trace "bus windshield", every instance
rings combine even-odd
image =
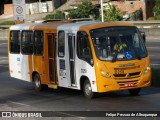
[[[136,27],[128,26],[126,27],[108,27],[104,28],[96,29],[91,30],[90,32],[97,58],[98,58],[101,60],[113,61],[114,60],[118,61],[123,60],[130,60],[139,59],[143,58],[147,56],[147,51],[141,36],[137,28]]]

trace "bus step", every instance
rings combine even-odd
[[[48,84],[49,89],[50,88],[57,89],[58,87],[58,85],[56,84]]]

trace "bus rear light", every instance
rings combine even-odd
[[[95,81],[92,81],[93,86],[95,83]]]
[[[21,71],[18,71],[18,73],[21,73]]]

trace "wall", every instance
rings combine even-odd
[[[119,10],[124,11],[122,12],[126,12],[126,10],[129,14],[136,11],[137,10],[139,10],[141,8],[143,12],[143,20],[144,20],[152,16],[153,16],[153,9],[155,2],[154,4],[154,0],[148,0],[146,3],[146,10],[145,9],[145,2],[143,1],[124,1],[126,2],[122,1],[118,1],[118,0],[116,1],[111,1],[112,4],[117,6]],[[146,12],[145,14],[145,10]]]
[[[124,15],[126,11],[128,14],[135,12],[136,10],[140,10],[141,7],[143,14],[143,21],[146,17],[145,10],[145,3],[141,1],[125,1],[127,2],[121,1],[112,1],[111,3],[114,5],[116,5],[120,11],[124,12]]]
[[[5,4],[4,7],[4,14],[7,15],[13,15],[13,4]]]

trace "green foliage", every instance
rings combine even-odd
[[[154,9],[153,9],[156,15],[160,15],[160,0],[156,0],[155,2],[155,6]]]
[[[79,18],[90,18],[88,17],[93,16],[93,18],[98,18],[99,14],[99,12],[98,8],[93,5],[92,4],[89,0],[85,0],[82,4],[77,7],[77,9],[73,9],[69,10],[69,14],[68,17],[72,19]]]
[[[14,25],[15,23],[15,21],[2,21],[4,22],[0,22],[0,25]]]
[[[15,21],[2,21],[4,22],[0,22],[0,25],[14,25],[15,23]]]
[[[121,16],[120,15],[120,11],[116,8],[117,7],[113,5],[111,6],[108,1],[108,5],[109,9],[104,9],[104,21],[118,21],[122,20]]]
[[[64,19],[64,15],[61,11],[57,11],[56,13],[49,14],[44,17],[46,18],[42,18],[45,20],[52,19]]]
[[[160,20],[160,14],[154,17],[156,21],[157,20]]]
[[[160,15],[156,15],[156,16],[148,18],[148,20],[160,20]]]

